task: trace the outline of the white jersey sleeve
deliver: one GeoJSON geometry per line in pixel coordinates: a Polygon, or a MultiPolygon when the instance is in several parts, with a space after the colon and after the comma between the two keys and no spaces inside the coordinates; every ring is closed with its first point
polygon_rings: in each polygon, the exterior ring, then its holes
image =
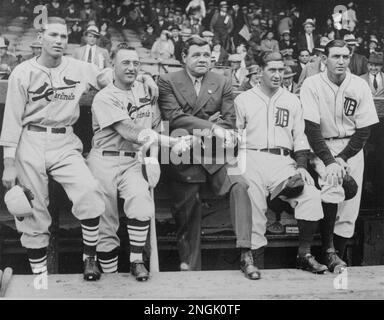
{"type": "Polygon", "coordinates": [[[4,113],[2,130],[0,138],[0,146],[17,147],[21,134],[23,128],[22,123],[25,108],[28,101],[27,91],[28,89],[28,74],[26,74],[22,65],[20,65],[14,69],[8,80],[8,87],[4,113]]]}
{"type": "Polygon", "coordinates": [[[300,90],[300,98],[303,110],[303,118],[306,120],[313,122],[317,124],[320,124],[320,119],[319,100],[315,91],[316,90],[311,90],[311,83],[310,85],[311,79],[309,78],[304,81],[302,86],[300,90]]]}
{"type": "Polygon", "coordinates": [[[374,124],[379,121],[371,90],[366,82],[367,81],[361,81],[361,98],[359,107],[356,111],[355,120],[356,128],[361,128],[369,126],[374,124]]]}

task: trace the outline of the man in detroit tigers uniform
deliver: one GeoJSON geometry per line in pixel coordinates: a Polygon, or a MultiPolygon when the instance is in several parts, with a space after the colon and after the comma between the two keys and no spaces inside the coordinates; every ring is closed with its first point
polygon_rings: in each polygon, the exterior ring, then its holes
{"type": "Polygon", "coordinates": [[[326,71],[308,78],[304,82],[300,94],[306,125],[306,131],[311,148],[320,160],[323,168],[320,178],[323,188],[322,193],[324,213],[324,218],[321,223],[321,230],[324,253],[324,261],[330,270],[337,272],[337,268],[347,266],[342,260],[347,240],[353,236],[355,223],[359,212],[364,166],[363,147],[370,134],[370,126],[378,122],[378,118],[370,89],[365,81],[347,71],[350,59],[350,51],[346,42],[339,40],[334,40],[327,44],[323,58],[326,65],[326,71]],[[357,194],[351,200],[343,201],[344,199],[332,201],[328,191],[332,191],[330,185],[336,187],[342,183],[346,172],[352,176],[358,185],[357,194]]]}
{"type": "Polygon", "coordinates": [[[125,43],[120,43],[117,48],[114,59],[114,81],[104,88],[95,96],[92,106],[94,137],[92,148],[87,161],[89,167],[94,175],[100,182],[106,207],[100,221],[100,236],[97,248],[98,258],[102,268],[105,273],[117,272],[118,262],[118,249],[120,241],[116,233],[119,226],[119,217],[117,203],[117,198],[121,197],[124,201],[124,211],[128,219],[127,227],[130,241],[130,252],[131,272],[139,282],[148,280],[149,274],[144,265],[142,254],[146,240],[151,218],[154,214],[154,201],[151,197],[149,187],[153,188],[157,184],[160,174],[160,168],[157,160],[158,148],[158,143],[173,146],[180,140],[157,134],[161,127],[161,116],[157,104],[152,104],[150,98],[144,89],[144,85],[136,80],[137,75],[140,65],[138,53],[125,43]],[[147,180],[143,177],[141,155],[143,144],[150,149],[150,157],[145,157],[145,163],[147,180]]]}
{"type": "Polygon", "coordinates": [[[260,254],[268,242],[265,236],[267,219],[265,215],[267,208],[267,198],[270,193],[274,194],[279,185],[291,177],[301,178],[305,186],[293,196],[279,196],[282,200],[287,201],[295,210],[295,217],[298,221],[299,233],[299,247],[297,259],[297,267],[316,273],[322,273],[327,270],[326,266],[319,264],[311,254],[311,244],[317,227],[317,223],[323,216],[321,204],[320,191],[313,185],[313,181],[306,169],[309,146],[304,130],[304,123],[302,109],[299,99],[287,90],[280,87],[282,82],[284,70],[284,64],[280,53],[266,53],[261,64],[263,73],[260,86],[247,91],[239,95],[235,100],[237,123],[238,130],[245,130],[246,140],[242,142],[239,152],[240,156],[240,165],[245,167],[244,176],[250,185],[248,190],[252,205],[252,248],[256,255],[260,254]]]}

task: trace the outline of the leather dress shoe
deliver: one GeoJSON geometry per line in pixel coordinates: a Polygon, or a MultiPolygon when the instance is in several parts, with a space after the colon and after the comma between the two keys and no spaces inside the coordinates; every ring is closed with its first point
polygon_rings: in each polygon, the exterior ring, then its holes
{"type": "Polygon", "coordinates": [[[84,280],[91,281],[95,281],[100,279],[101,273],[94,256],[89,256],[85,258],[84,263],[84,280]]]}
{"type": "Polygon", "coordinates": [[[325,273],[328,269],[326,265],[321,264],[318,262],[316,260],[312,255],[308,253],[304,256],[302,256],[298,255],[296,260],[297,268],[298,269],[300,269],[314,273],[319,274],[325,273]]]}
{"type": "Polygon", "coordinates": [[[332,249],[329,249],[325,252],[324,257],[324,262],[327,266],[330,271],[334,273],[341,273],[347,268],[347,264],[338,256],[336,250],[332,249]]]}
{"type": "Polygon", "coordinates": [[[149,276],[149,273],[145,266],[144,262],[142,261],[136,260],[133,262],[131,262],[130,269],[132,275],[135,276],[136,280],[139,281],[144,281],[148,280],[149,276]]]}
{"type": "Polygon", "coordinates": [[[247,251],[241,253],[240,270],[244,273],[245,277],[251,280],[257,280],[261,278],[261,275],[259,270],[254,264],[253,258],[251,249],[247,251]]]}

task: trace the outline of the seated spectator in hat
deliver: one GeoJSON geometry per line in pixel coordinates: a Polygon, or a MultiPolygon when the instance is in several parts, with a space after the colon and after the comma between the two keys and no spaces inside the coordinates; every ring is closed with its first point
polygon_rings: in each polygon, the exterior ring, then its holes
{"type": "Polygon", "coordinates": [[[213,43],[214,34],[210,31],[207,30],[202,32],[202,38],[206,41],[207,41],[210,46],[212,47],[213,43]]]}
{"type": "Polygon", "coordinates": [[[196,17],[199,21],[200,23],[202,20],[206,15],[206,9],[204,0],[191,0],[188,4],[185,10],[188,16],[196,17]]]}
{"type": "Polygon", "coordinates": [[[252,65],[256,64],[256,63],[251,50],[248,50],[248,45],[245,43],[239,43],[238,47],[237,45],[236,48],[236,53],[240,55],[242,59],[241,64],[241,68],[246,68],[252,65]]]}
{"type": "Polygon", "coordinates": [[[154,28],[150,25],[148,25],[146,30],[144,34],[142,35],[141,39],[141,43],[143,47],[150,50],[155,42],[157,38],[155,34],[154,33],[154,28]]]}
{"type": "Polygon", "coordinates": [[[18,62],[18,59],[12,54],[8,52],[9,40],[3,37],[0,37],[0,64],[3,65],[7,65],[12,71],[18,62]]]}
{"type": "Polygon", "coordinates": [[[8,80],[9,76],[11,72],[11,68],[6,64],[0,64],[0,80],[8,80]]]}
{"type": "Polygon", "coordinates": [[[368,60],[368,72],[361,76],[368,84],[371,89],[373,97],[384,97],[384,74],[382,71],[384,61],[383,57],[383,53],[372,53],[368,60]]]}
{"type": "Polygon", "coordinates": [[[260,66],[256,65],[253,65],[248,68],[248,73],[246,77],[247,77],[244,81],[239,88],[239,91],[246,91],[253,88],[253,87],[258,86],[260,85],[261,71],[261,70],[260,66]]]}
{"type": "Polygon", "coordinates": [[[182,57],[183,41],[180,35],[180,29],[178,25],[174,25],[170,27],[170,30],[172,34],[172,36],[171,40],[173,41],[174,47],[174,53],[175,59],[181,62],[182,62],[182,57]]]}
{"type": "Polygon", "coordinates": [[[92,7],[92,5],[91,0],[84,0],[84,7],[80,12],[80,18],[83,23],[86,23],[91,20],[95,20],[96,22],[97,17],[96,12],[92,7]]]}
{"type": "Polygon", "coordinates": [[[368,54],[371,55],[372,53],[376,53],[380,51],[379,46],[379,42],[376,36],[371,34],[368,46],[368,54]]]}
{"type": "Polygon", "coordinates": [[[358,43],[353,34],[346,34],[344,37],[344,42],[345,40],[347,44],[350,49],[351,53],[351,56],[349,66],[350,73],[360,76],[368,72],[368,61],[366,57],[360,54],[356,53],[356,48],[358,43]]]}
{"type": "Polygon", "coordinates": [[[180,27],[183,22],[182,9],[180,7],[176,7],[174,15],[174,24],[178,25],[180,27]]]}
{"type": "Polygon", "coordinates": [[[329,41],[327,37],[322,37],[320,41],[320,45],[318,47],[314,48],[313,52],[317,54],[316,55],[314,61],[307,63],[303,69],[299,77],[299,79],[297,83],[296,92],[294,92],[298,94],[302,84],[306,78],[325,71],[326,70],[326,66],[323,60],[323,58],[325,55],[325,47],[328,43],[329,41]]]}
{"type": "Polygon", "coordinates": [[[160,35],[160,37],[156,40],[151,49],[151,56],[156,59],[169,59],[174,57],[174,49],[175,51],[174,45],[171,39],[171,35],[169,31],[165,30],[163,30],[160,35]]]}
{"type": "Polygon", "coordinates": [[[80,26],[79,22],[75,22],[70,28],[68,34],[68,43],[73,44],[81,44],[82,39],[83,35],[83,31],[81,26],[80,26]]]}
{"type": "Polygon", "coordinates": [[[127,26],[126,24],[127,29],[131,29],[134,30],[139,33],[142,33],[142,28],[144,24],[144,15],[140,8],[140,1],[136,0],[128,6],[126,8],[127,13],[128,11],[127,20],[127,26]]]}
{"type": "Polygon", "coordinates": [[[48,16],[55,17],[63,17],[64,13],[64,9],[60,2],[57,0],[51,0],[51,2],[47,5],[48,11],[48,16]]]}
{"type": "Polygon", "coordinates": [[[229,56],[228,61],[230,64],[231,70],[226,71],[224,74],[231,79],[232,83],[232,86],[234,90],[238,90],[239,88],[246,78],[247,73],[248,75],[248,70],[243,67],[242,69],[241,65],[242,57],[238,54],[233,54],[229,56]]]}
{"type": "Polygon", "coordinates": [[[228,58],[229,56],[226,50],[223,48],[221,43],[219,39],[215,38],[214,38],[212,42],[212,52],[211,54],[212,60],[215,66],[224,66],[228,64],[228,58]]]}
{"type": "Polygon", "coordinates": [[[296,74],[292,69],[290,66],[286,66],[284,70],[282,85],[280,86],[285,89],[292,93],[296,93],[297,89],[297,82],[296,84],[293,80],[293,78],[296,74]]]}
{"type": "Polygon", "coordinates": [[[75,1],[69,1],[66,7],[63,11],[63,15],[65,19],[68,23],[72,23],[79,22],[81,21],[80,17],[80,13],[79,10],[76,9],[75,5],[75,1]]]}
{"type": "Polygon", "coordinates": [[[26,56],[25,56],[23,60],[28,60],[33,58],[36,57],[40,56],[42,49],[42,45],[40,41],[36,40],[30,46],[32,53],[26,56]]]}
{"type": "Polygon", "coordinates": [[[315,33],[315,23],[313,19],[307,19],[303,24],[304,29],[304,33],[300,34],[298,37],[298,41],[297,41],[299,49],[300,48],[307,48],[310,53],[312,54],[315,47],[318,47],[320,44],[320,37],[319,35],[315,33]]]}
{"type": "Polygon", "coordinates": [[[191,29],[187,28],[183,28],[180,34],[182,38],[183,43],[184,42],[189,38],[193,35],[192,34],[191,29]]]}
{"type": "Polygon", "coordinates": [[[268,31],[263,39],[260,44],[262,53],[263,52],[278,52],[279,50],[279,46],[278,41],[274,39],[274,34],[272,31],[268,31]]]}
{"type": "Polygon", "coordinates": [[[296,49],[297,45],[291,38],[290,31],[288,30],[284,30],[281,34],[281,39],[279,42],[279,48],[281,53],[285,60],[286,59],[292,59],[295,55],[296,57],[296,49]]]}
{"type": "Polygon", "coordinates": [[[100,27],[100,32],[99,45],[101,48],[105,48],[108,52],[111,52],[112,44],[110,31],[109,33],[109,22],[104,20],[101,24],[100,27]]]}
{"type": "Polygon", "coordinates": [[[293,68],[296,74],[295,75],[293,79],[294,83],[298,83],[299,79],[300,76],[302,71],[309,62],[310,60],[310,54],[308,50],[309,49],[304,48],[303,49],[299,49],[298,60],[297,64],[293,68]]]}
{"type": "Polygon", "coordinates": [[[101,69],[111,66],[109,52],[105,49],[100,47],[96,44],[100,36],[99,29],[95,26],[89,26],[85,33],[85,38],[86,44],[78,48],[74,51],[73,58],[95,64],[97,66],[101,69]]]}

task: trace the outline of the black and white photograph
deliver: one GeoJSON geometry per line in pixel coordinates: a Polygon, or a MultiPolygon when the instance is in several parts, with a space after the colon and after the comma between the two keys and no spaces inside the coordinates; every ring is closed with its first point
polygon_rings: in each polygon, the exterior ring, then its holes
{"type": "Polygon", "coordinates": [[[242,300],[384,300],[384,0],[10,0],[0,1],[0,300],[125,300],[143,318],[183,318],[208,316],[243,318],[246,313],[242,300]]]}

